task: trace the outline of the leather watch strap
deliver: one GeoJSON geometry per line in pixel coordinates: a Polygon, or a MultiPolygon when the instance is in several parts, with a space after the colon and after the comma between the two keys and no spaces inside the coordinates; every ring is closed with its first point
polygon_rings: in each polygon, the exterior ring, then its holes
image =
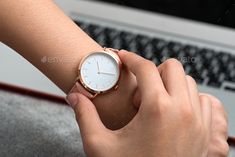
{"type": "Polygon", "coordinates": [[[88,91],[77,81],[70,91],[69,93],[76,93],[77,92],[82,94],[90,99],[94,98],[96,95],[94,95],[88,91]]]}

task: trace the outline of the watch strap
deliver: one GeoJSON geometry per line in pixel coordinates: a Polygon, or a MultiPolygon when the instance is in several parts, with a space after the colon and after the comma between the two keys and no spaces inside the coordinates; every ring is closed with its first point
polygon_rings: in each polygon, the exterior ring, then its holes
{"type": "Polygon", "coordinates": [[[75,85],[73,86],[69,93],[69,94],[72,93],[77,93],[77,92],[82,94],[90,99],[94,98],[96,95],[97,94],[93,94],[88,91],[82,86],[80,82],[76,81],[75,85]]]}

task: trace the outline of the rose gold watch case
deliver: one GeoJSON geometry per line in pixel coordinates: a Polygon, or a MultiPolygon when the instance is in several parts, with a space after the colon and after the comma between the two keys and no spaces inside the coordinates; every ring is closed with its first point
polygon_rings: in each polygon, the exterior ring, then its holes
{"type": "Polygon", "coordinates": [[[118,88],[118,84],[121,74],[122,63],[117,53],[118,51],[118,50],[110,48],[104,48],[104,50],[102,51],[95,51],[91,52],[85,56],[84,56],[79,65],[78,70],[78,76],[76,80],[76,83],[78,80],[85,89],[93,94],[93,98],[94,97],[99,94],[110,92],[110,91],[115,90],[118,88]],[[107,90],[103,91],[97,91],[90,88],[85,84],[81,76],[81,69],[82,65],[86,59],[86,58],[92,54],[94,54],[95,53],[102,53],[106,54],[110,56],[114,59],[117,64],[119,68],[119,76],[114,86],[107,90]]]}

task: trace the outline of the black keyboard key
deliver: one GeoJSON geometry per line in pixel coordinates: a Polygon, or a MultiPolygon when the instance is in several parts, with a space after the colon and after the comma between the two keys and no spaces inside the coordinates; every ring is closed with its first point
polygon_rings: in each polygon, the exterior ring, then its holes
{"type": "Polygon", "coordinates": [[[169,49],[166,47],[164,48],[162,49],[164,50],[162,50],[160,55],[162,59],[163,57],[167,58],[171,58],[170,54],[171,56],[170,52],[171,53],[169,49]]]}
{"type": "Polygon", "coordinates": [[[235,69],[235,62],[231,61],[227,63],[227,66],[228,72],[233,71],[231,70],[235,69]]]}
{"type": "Polygon", "coordinates": [[[226,86],[224,89],[232,92],[235,92],[235,88],[233,87],[226,86]]]}
{"type": "Polygon", "coordinates": [[[154,38],[152,41],[152,43],[156,52],[158,52],[162,51],[162,49],[166,47],[167,43],[165,40],[161,40],[161,39],[154,38]]]}
{"type": "Polygon", "coordinates": [[[215,54],[215,51],[208,49],[204,49],[200,52],[205,54],[201,54],[205,57],[205,59],[209,60],[213,58],[215,54]]]}
{"type": "Polygon", "coordinates": [[[183,52],[185,52],[187,56],[193,57],[197,55],[195,54],[197,54],[199,50],[198,47],[197,47],[190,45],[185,45],[183,48],[183,52]]]}
{"type": "Polygon", "coordinates": [[[102,35],[97,36],[94,40],[102,46],[105,47],[109,47],[107,43],[107,39],[104,34],[100,34],[102,35]]]}
{"type": "Polygon", "coordinates": [[[135,39],[136,43],[137,43],[136,48],[137,46],[137,50],[144,58],[145,54],[146,53],[148,52],[146,51],[153,51],[153,47],[150,46],[152,46],[151,41],[152,39],[149,37],[142,35],[137,35],[135,39]],[[148,49],[146,49],[147,47],[148,45],[148,49]]]}
{"type": "MultiPolygon", "coordinates": [[[[122,46],[122,42],[120,38],[118,38],[114,39],[112,42],[108,42],[107,46],[108,45],[107,47],[111,47],[117,49],[123,49],[122,46]]],[[[108,41],[109,41],[109,40],[108,39],[108,41]]]]}
{"type": "Polygon", "coordinates": [[[226,81],[232,82],[235,82],[235,58],[234,57],[230,57],[228,64],[227,62],[226,79],[225,77],[226,81]]]}
{"type": "Polygon", "coordinates": [[[112,40],[110,41],[117,39],[115,38],[119,38],[120,33],[121,32],[115,29],[107,28],[106,29],[105,27],[104,32],[109,40],[112,40]]]}
{"type": "Polygon", "coordinates": [[[161,64],[162,63],[159,59],[155,58],[152,59],[152,60],[155,64],[157,66],[161,64]]]}
{"type": "Polygon", "coordinates": [[[105,28],[104,31],[104,33],[107,39],[106,40],[107,47],[111,47],[117,49],[121,49],[122,43],[122,41],[119,36],[120,35],[120,31],[115,29],[107,28],[105,28]]]}
{"type": "Polygon", "coordinates": [[[203,71],[204,68],[202,63],[198,62],[200,63],[195,63],[195,69],[198,71],[203,71]]]}
{"type": "Polygon", "coordinates": [[[198,84],[202,84],[204,82],[204,78],[203,78],[199,75],[201,74],[195,71],[192,71],[188,74],[193,77],[198,84]]]}
{"type": "Polygon", "coordinates": [[[214,77],[212,80],[211,78],[208,82],[208,85],[212,87],[220,88],[222,84],[222,82],[217,81],[214,77]]]}
{"type": "Polygon", "coordinates": [[[219,88],[221,87],[223,82],[225,78],[225,74],[223,73],[218,76],[214,75],[210,76],[210,78],[208,82],[208,85],[211,86],[219,88]]]}
{"type": "Polygon", "coordinates": [[[77,20],[75,21],[73,22],[80,27],[83,23],[83,22],[77,20]]]}
{"type": "Polygon", "coordinates": [[[141,53],[138,48],[138,43],[134,40],[132,41],[131,41],[127,47],[127,51],[128,50],[132,52],[134,52],[140,55],[141,55],[141,53]]]}
{"type": "Polygon", "coordinates": [[[199,68],[196,67],[196,65],[189,62],[185,62],[184,66],[185,68],[186,73],[194,78],[197,83],[202,84],[207,77],[207,73],[204,73],[208,71],[205,71],[203,74],[203,71],[199,68]]]}
{"type": "Polygon", "coordinates": [[[179,52],[180,52],[182,48],[182,44],[180,43],[171,41],[171,42],[168,43],[167,46],[170,51],[171,51],[171,55],[175,57],[176,57],[179,52]]]}
{"type": "Polygon", "coordinates": [[[215,87],[220,88],[225,78],[225,74],[223,73],[219,73],[219,69],[218,67],[214,67],[216,68],[212,68],[214,69],[210,71],[209,76],[208,85],[211,86],[215,87]]]}
{"type": "Polygon", "coordinates": [[[209,73],[207,69],[204,69],[203,71],[202,69],[201,76],[204,80],[205,79],[209,77],[209,73]]]}
{"type": "Polygon", "coordinates": [[[231,57],[231,55],[227,53],[223,52],[219,52],[217,55],[217,57],[220,61],[222,65],[223,64],[226,65],[229,61],[229,60],[231,57]]]}
{"type": "Polygon", "coordinates": [[[104,33],[104,28],[103,27],[92,24],[90,24],[88,28],[89,35],[94,39],[95,39],[101,35],[101,36],[104,35],[102,36],[106,35],[104,33]]]}
{"type": "Polygon", "coordinates": [[[184,66],[185,73],[188,74],[189,74],[191,70],[191,66],[190,66],[186,64],[182,65],[184,66]]]}
{"type": "Polygon", "coordinates": [[[134,34],[127,32],[123,31],[120,33],[120,37],[123,41],[124,42],[126,43],[124,44],[128,44],[134,40],[135,40],[135,36],[136,37],[134,34]]]}
{"type": "Polygon", "coordinates": [[[120,37],[122,42],[122,49],[125,49],[131,51],[131,50],[135,50],[138,48],[135,48],[137,44],[133,43],[134,41],[135,43],[135,35],[132,33],[127,32],[123,31],[120,33],[120,37]]]}
{"type": "Polygon", "coordinates": [[[143,35],[137,35],[135,39],[136,39],[137,43],[139,44],[144,48],[151,40],[151,38],[143,35]]]}
{"type": "Polygon", "coordinates": [[[88,30],[89,24],[84,22],[79,21],[75,21],[75,25],[76,23],[81,29],[87,33],[88,33],[88,30]]]}
{"type": "Polygon", "coordinates": [[[231,82],[235,82],[235,69],[234,69],[230,71],[226,78],[226,80],[231,82]]]}
{"type": "Polygon", "coordinates": [[[151,59],[150,60],[154,58],[155,56],[156,51],[155,53],[154,50],[154,49],[152,44],[150,43],[148,43],[145,48],[143,52],[143,56],[147,59],[151,59]]]}

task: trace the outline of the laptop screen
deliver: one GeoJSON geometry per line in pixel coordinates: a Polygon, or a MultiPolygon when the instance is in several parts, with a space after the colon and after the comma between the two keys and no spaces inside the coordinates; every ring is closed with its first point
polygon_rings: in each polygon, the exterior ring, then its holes
{"type": "Polygon", "coordinates": [[[121,5],[137,8],[150,11],[155,12],[171,15],[198,21],[205,22],[217,25],[224,26],[232,28],[235,28],[235,0],[143,0],[145,1],[139,0],[141,1],[133,0],[100,0],[102,1],[106,1],[111,3],[115,3],[121,5]]]}

